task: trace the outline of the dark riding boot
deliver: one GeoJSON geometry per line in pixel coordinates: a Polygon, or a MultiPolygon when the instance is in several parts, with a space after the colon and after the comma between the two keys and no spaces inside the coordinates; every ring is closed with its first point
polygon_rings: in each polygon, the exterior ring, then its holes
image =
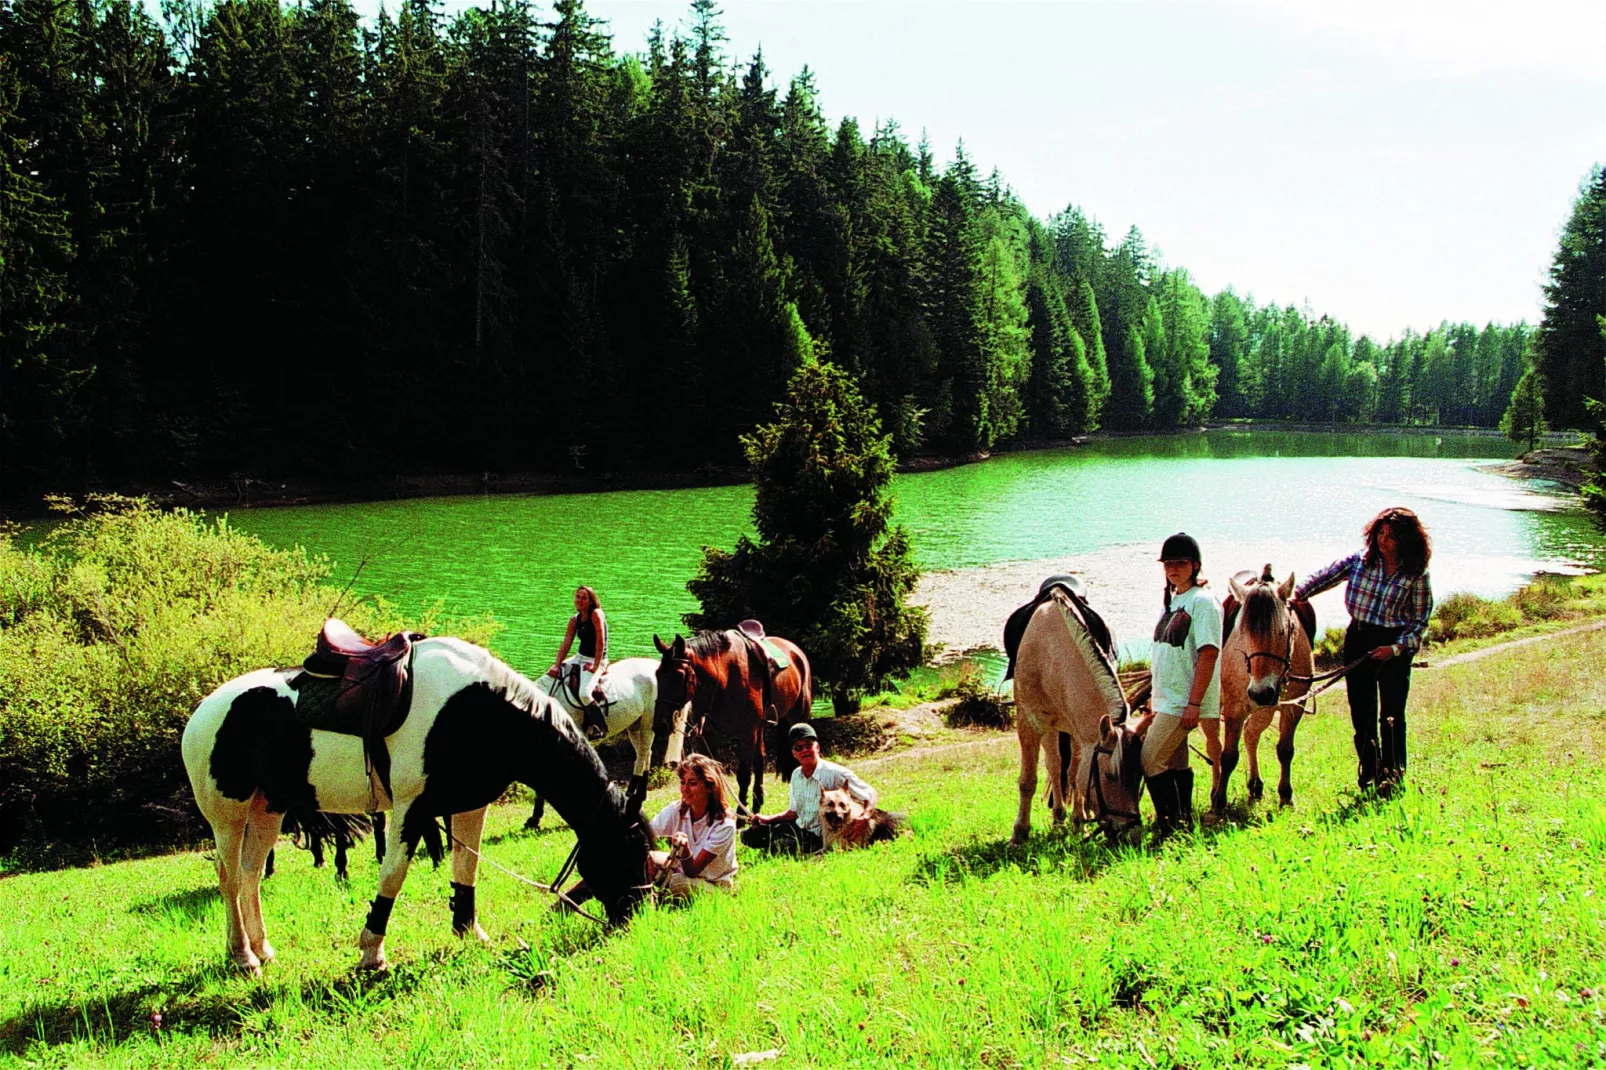
{"type": "Polygon", "coordinates": [[[1357,735],[1353,738],[1358,760],[1357,787],[1363,791],[1374,784],[1377,779],[1377,744],[1375,739],[1365,736],[1357,735]]]}
{"type": "Polygon", "coordinates": [[[1177,816],[1181,828],[1185,830],[1191,829],[1193,825],[1193,803],[1194,773],[1191,768],[1173,771],[1173,780],[1177,802],[1177,816]]]}
{"type": "Polygon", "coordinates": [[[1155,809],[1155,835],[1158,840],[1168,837],[1176,829],[1178,821],[1177,798],[1175,786],[1176,773],[1167,770],[1159,774],[1144,778],[1155,809]]]}
{"type": "Polygon", "coordinates": [[[594,702],[589,702],[583,708],[583,731],[588,740],[592,742],[598,742],[606,736],[607,730],[607,722],[600,706],[594,702]]]}

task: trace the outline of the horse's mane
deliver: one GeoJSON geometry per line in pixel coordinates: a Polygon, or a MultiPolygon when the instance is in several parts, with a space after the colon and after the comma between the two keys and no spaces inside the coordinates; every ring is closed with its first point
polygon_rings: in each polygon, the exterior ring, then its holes
{"type": "Polygon", "coordinates": [[[1125,695],[1115,671],[1098,647],[1080,615],[1072,610],[1068,603],[1068,596],[1056,590],[1053,597],[1067,623],[1075,622],[1076,626],[1067,628],[1067,633],[1073,645],[1081,656],[1105,703],[1106,709],[1113,716],[1124,716],[1127,711],[1125,695]]]}
{"type": "Polygon", "coordinates": [[[700,631],[685,641],[688,653],[705,658],[725,653],[733,649],[729,632],[724,630],[700,631]]]}
{"type": "Polygon", "coordinates": [[[1245,602],[1242,608],[1242,617],[1245,628],[1257,635],[1266,635],[1274,627],[1277,613],[1280,603],[1274,590],[1264,583],[1256,583],[1248,587],[1245,602]]]}

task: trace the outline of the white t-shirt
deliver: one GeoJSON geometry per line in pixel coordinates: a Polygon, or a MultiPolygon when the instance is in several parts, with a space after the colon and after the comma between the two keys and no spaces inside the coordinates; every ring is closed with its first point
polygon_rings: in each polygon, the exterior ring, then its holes
{"type": "MultiPolygon", "coordinates": [[[[1157,634],[1163,631],[1171,618],[1182,612],[1186,612],[1192,621],[1181,646],[1173,646],[1158,638],[1153,641],[1151,656],[1152,691],[1151,706],[1155,713],[1182,716],[1190,697],[1195,667],[1200,649],[1211,646],[1221,649],[1223,617],[1220,604],[1207,588],[1195,586],[1184,593],[1172,595],[1170,615],[1157,626],[1157,634]]],[[[1200,704],[1200,717],[1206,719],[1220,717],[1219,657],[1208,687],[1200,704]]]]}
{"type": "Polygon", "coordinates": [[[693,820],[683,802],[675,801],[666,806],[650,821],[653,832],[660,838],[667,838],[677,833],[685,835],[688,841],[689,857],[694,859],[705,850],[714,856],[697,877],[711,883],[727,885],[732,883],[737,869],[736,852],[736,826],[734,818],[728,815],[723,819],[714,819],[707,813],[700,819],[693,820]]]}
{"type": "Polygon", "coordinates": [[[818,762],[813,777],[804,776],[801,766],[794,770],[790,780],[790,808],[795,814],[798,827],[823,837],[820,814],[824,791],[845,788],[868,807],[874,808],[878,801],[878,793],[858,776],[844,767],[821,758],[818,762]]]}

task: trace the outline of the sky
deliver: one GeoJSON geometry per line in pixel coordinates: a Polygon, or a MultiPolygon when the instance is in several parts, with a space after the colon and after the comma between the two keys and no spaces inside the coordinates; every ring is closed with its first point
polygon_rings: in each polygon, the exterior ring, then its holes
{"type": "MultiPolygon", "coordinates": [[[[1116,241],[1134,224],[1168,265],[1186,267],[1208,294],[1229,286],[1264,303],[1307,305],[1379,340],[1450,321],[1536,322],[1543,306],[1541,287],[1580,183],[1595,162],[1606,164],[1606,3],[1571,0],[1416,0],[1291,3],[1286,0],[1039,2],[1015,0],[725,0],[728,61],[743,64],[760,47],[780,87],[806,64],[814,71],[828,121],[854,115],[867,133],[878,120],[896,119],[913,142],[925,130],[940,161],[950,159],[960,139],[980,172],[996,170],[1040,219],[1075,203],[1116,241]]],[[[616,51],[642,51],[652,23],[689,24],[689,2],[590,0],[588,9],[609,23],[616,51]]],[[[357,0],[360,10],[375,11],[379,0],[357,0]]],[[[449,15],[467,0],[445,0],[449,15]]]]}

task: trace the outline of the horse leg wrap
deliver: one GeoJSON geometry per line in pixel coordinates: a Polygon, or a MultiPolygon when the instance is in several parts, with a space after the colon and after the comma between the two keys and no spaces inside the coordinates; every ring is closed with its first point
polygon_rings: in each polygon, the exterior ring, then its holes
{"type": "Polygon", "coordinates": [[[394,897],[376,895],[367,918],[365,926],[368,931],[378,936],[384,936],[388,925],[388,920],[395,902],[394,897]]]}
{"type": "Polygon", "coordinates": [[[475,922],[475,887],[452,882],[450,902],[452,913],[452,926],[454,934],[463,935],[471,930],[475,922]]]}

